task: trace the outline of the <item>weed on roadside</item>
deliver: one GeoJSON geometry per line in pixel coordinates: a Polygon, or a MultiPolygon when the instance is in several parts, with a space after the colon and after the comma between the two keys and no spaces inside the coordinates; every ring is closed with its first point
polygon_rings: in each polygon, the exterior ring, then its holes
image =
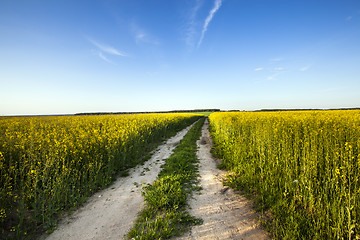
{"type": "Polygon", "coordinates": [[[197,147],[196,142],[201,137],[201,131],[205,118],[203,118],[192,127],[176,148],[171,156],[166,160],[159,175],[157,180],[153,184],[145,186],[142,191],[146,204],[145,209],[140,213],[133,229],[129,232],[127,237],[130,239],[167,239],[171,237],[180,235],[194,225],[202,224],[202,220],[194,217],[189,214],[187,210],[187,200],[193,191],[201,188],[198,184],[198,160],[196,156],[197,147]]]}

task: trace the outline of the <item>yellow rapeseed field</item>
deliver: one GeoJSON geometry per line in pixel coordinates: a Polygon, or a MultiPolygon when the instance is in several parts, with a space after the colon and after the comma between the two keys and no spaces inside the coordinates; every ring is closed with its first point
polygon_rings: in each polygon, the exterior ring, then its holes
{"type": "Polygon", "coordinates": [[[214,140],[216,154],[223,159],[223,166],[234,172],[228,180],[228,184],[251,194],[257,201],[257,207],[269,216],[271,220],[270,226],[276,239],[360,239],[360,110],[338,110],[336,111],[302,111],[280,112],[221,112],[211,114],[209,118],[212,136],[214,140]]]}
{"type": "Polygon", "coordinates": [[[145,154],[154,148],[156,144],[198,119],[200,115],[168,113],[170,114],[109,115],[105,116],[72,116],[50,117],[6,117],[0,118],[0,231],[0,235],[11,238],[17,237],[22,238],[30,231],[36,230],[40,226],[46,229],[53,227],[55,216],[63,211],[79,205],[84,202],[85,198],[104,186],[111,183],[115,174],[139,163],[145,154]]]}

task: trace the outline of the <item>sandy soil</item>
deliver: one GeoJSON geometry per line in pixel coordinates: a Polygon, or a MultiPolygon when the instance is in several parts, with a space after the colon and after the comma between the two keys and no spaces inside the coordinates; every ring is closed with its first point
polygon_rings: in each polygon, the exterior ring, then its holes
{"type": "Polygon", "coordinates": [[[53,240],[58,239],[75,239],[79,240],[96,239],[123,239],[133,225],[137,215],[144,205],[140,189],[142,184],[152,182],[156,179],[164,160],[171,155],[173,150],[183,137],[187,133],[191,126],[189,126],[170,139],[158,148],[150,160],[146,162],[143,166],[139,166],[131,170],[129,176],[125,178],[120,178],[108,188],[97,193],[88,200],[83,207],[76,211],[70,216],[64,219],[59,225],[57,229],[45,239],[53,240]]]}
{"type": "Polygon", "coordinates": [[[176,239],[229,239],[269,239],[267,233],[258,225],[256,213],[251,209],[252,202],[239,195],[234,193],[232,189],[222,186],[221,179],[225,172],[217,169],[216,161],[212,156],[210,152],[212,144],[208,129],[208,122],[206,121],[202,130],[202,137],[197,143],[199,148],[198,153],[198,157],[200,160],[200,167],[201,185],[203,189],[200,194],[196,194],[190,202],[190,214],[204,220],[203,224],[192,228],[190,232],[183,236],[176,239]]]}

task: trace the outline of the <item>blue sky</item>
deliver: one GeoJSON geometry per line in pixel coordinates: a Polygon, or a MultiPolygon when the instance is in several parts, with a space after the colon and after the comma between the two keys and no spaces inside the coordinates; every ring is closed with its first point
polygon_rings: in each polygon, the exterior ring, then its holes
{"type": "Polygon", "coordinates": [[[0,115],[37,114],[59,114],[83,112],[156,111],[183,109],[212,108],[250,110],[266,108],[323,108],[360,107],[360,0],[155,0],[77,0],[0,0],[0,115]]]}

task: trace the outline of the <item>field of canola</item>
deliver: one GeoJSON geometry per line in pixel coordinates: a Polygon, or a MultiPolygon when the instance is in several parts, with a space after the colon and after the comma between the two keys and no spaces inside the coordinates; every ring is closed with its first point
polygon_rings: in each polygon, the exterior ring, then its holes
{"type": "Polygon", "coordinates": [[[23,237],[31,232],[43,229],[51,229],[55,223],[56,216],[65,211],[81,205],[88,196],[112,182],[115,175],[144,160],[145,156],[159,143],[198,119],[200,115],[181,113],[170,113],[168,114],[154,114],[91,116],[32,117],[18,117],[0,118],[0,235],[6,238],[23,237]]]}
{"type": "Polygon", "coordinates": [[[233,175],[228,179],[228,184],[246,192],[256,199],[257,207],[265,213],[271,219],[269,226],[275,238],[282,239],[360,239],[360,111],[356,110],[342,111],[309,111],[287,112],[252,112],[214,113],[210,115],[210,127],[215,146],[215,152],[223,161],[223,166],[233,171],[233,175]]]}

